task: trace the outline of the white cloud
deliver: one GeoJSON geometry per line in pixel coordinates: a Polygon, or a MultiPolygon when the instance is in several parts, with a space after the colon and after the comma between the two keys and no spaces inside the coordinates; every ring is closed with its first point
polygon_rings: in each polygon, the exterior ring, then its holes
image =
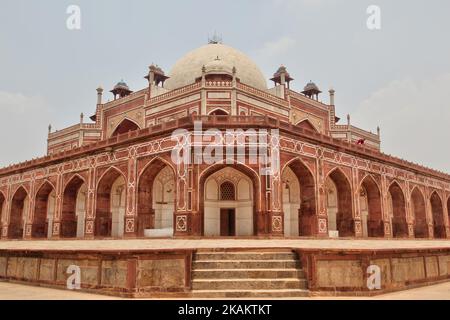
{"type": "Polygon", "coordinates": [[[422,80],[406,79],[391,82],[385,87],[372,94],[369,98],[362,102],[357,110],[353,115],[353,122],[366,128],[374,128],[379,124],[382,130],[382,151],[387,153],[440,170],[450,173],[450,73],[422,80]]]}
{"type": "Polygon", "coordinates": [[[296,40],[288,36],[284,36],[276,40],[264,43],[263,47],[258,50],[257,54],[258,60],[263,61],[268,61],[272,60],[272,58],[281,56],[287,53],[296,46],[297,42],[296,40]]]}
{"type": "Polygon", "coordinates": [[[0,167],[13,163],[29,160],[34,157],[41,156],[46,153],[46,132],[49,121],[50,113],[45,101],[42,97],[30,97],[20,93],[13,93],[0,91],[0,111],[1,115],[0,126],[0,167]]]}

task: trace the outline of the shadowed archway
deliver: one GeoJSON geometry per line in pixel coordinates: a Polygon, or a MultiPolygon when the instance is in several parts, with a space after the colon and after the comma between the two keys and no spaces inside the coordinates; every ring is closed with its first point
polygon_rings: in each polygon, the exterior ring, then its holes
{"type": "Polygon", "coordinates": [[[370,237],[384,237],[384,228],[382,212],[381,201],[381,193],[377,183],[375,181],[372,176],[367,176],[363,181],[361,185],[360,196],[361,202],[361,206],[363,225],[363,235],[370,237]]]}
{"type": "Polygon", "coordinates": [[[329,231],[339,231],[339,237],[351,237],[355,236],[354,221],[352,211],[352,196],[350,183],[344,173],[338,168],[331,172],[326,180],[327,190],[327,208],[329,223],[329,231]]]}
{"type": "Polygon", "coordinates": [[[225,110],[221,109],[217,109],[208,114],[210,115],[213,116],[228,116],[229,114],[225,110]]]}
{"type": "Polygon", "coordinates": [[[316,198],[315,181],[312,173],[301,160],[295,159],[287,165],[283,171],[283,183],[288,193],[284,197],[288,197],[287,201],[283,199],[285,206],[283,209],[285,212],[285,224],[288,216],[290,221],[297,224],[297,226],[290,226],[290,230],[294,230],[294,232],[286,235],[297,236],[312,236],[317,233],[316,208],[316,198]],[[289,207],[298,203],[296,212],[291,212],[289,215],[286,210],[290,209],[286,205],[287,203],[289,207]],[[288,174],[290,170],[294,176],[290,178],[288,174]],[[293,188],[296,194],[292,194],[293,188]],[[295,179],[294,182],[290,179],[295,179]]]}
{"type": "Polygon", "coordinates": [[[54,202],[54,189],[53,185],[46,181],[40,188],[36,195],[34,213],[32,227],[32,238],[46,238],[48,234],[48,215],[49,211],[54,212],[55,200],[54,202]],[[53,198],[52,199],[51,194],[53,194],[53,198]]]}
{"type": "Polygon", "coordinates": [[[175,174],[173,168],[160,159],[155,159],[148,164],[141,174],[138,181],[137,210],[138,217],[137,228],[139,237],[144,236],[145,230],[158,229],[164,229],[173,228],[173,219],[175,208],[175,174]]]}
{"type": "Polygon", "coordinates": [[[450,196],[447,201],[447,208],[448,220],[450,224],[450,196]]]}
{"type": "Polygon", "coordinates": [[[8,237],[10,239],[22,239],[24,234],[24,219],[28,210],[29,201],[28,200],[28,193],[23,187],[19,187],[15,193],[12,199],[11,206],[10,220],[9,224],[8,237]]]}
{"type": "Polygon", "coordinates": [[[403,191],[398,183],[394,182],[389,188],[391,216],[393,236],[395,238],[404,238],[408,237],[408,227],[406,217],[406,204],[404,195],[403,191]]]}
{"type": "Polygon", "coordinates": [[[83,188],[87,188],[85,182],[80,176],[75,175],[66,186],[64,191],[62,208],[61,227],[61,232],[60,234],[62,238],[69,238],[82,237],[84,232],[78,232],[78,230],[84,230],[84,216],[85,210],[80,212],[80,207],[85,208],[86,197],[85,194],[81,194],[83,188]]]}
{"type": "Polygon", "coordinates": [[[4,209],[4,208],[6,201],[5,202],[6,199],[3,193],[1,191],[0,194],[0,222],[1,224],[4,220],[3,214],[5,210],[4,209]]]}
{"type": "Polygon", "coordinates": [[[434,191],[430,198],[431,207],[432,211],[433,222],[434,234],[434,238],[438,239],[442,239],[446,238],[446,230],[444,220],[444,214],[442,201],[439,195],[435,192],[434,191]]]}
{"type": "Polygon", "coordinates": [[[125,182],[126,180],[122,173],[116,168],[110,168],[103,176],[97,186],[97,196],[95,222],[94,236],[102,238],[113,237],[119,238],[123,236],[124,228],[124,220],[126,204],[126,189],[125,182]]]}
{"type": "Polygon", "coordinates": [[[421,191],[416,187],[411,194],[411,201],[412,211],[414,218],[414,232],[416,238],[429,238],[428,224],[426,214],[426,210],[425,199],[421,191]]]}
{"type": "Polygon", "coordinates": [[[131,131],[141,130],[140,129],[140,127],[134,122],[128,119],[124,119],[117,127],[111,136],[112,137],[130,132],[131,131]]]}
{"type": "Polygon", "coordinates": [[[304,120],[300,122],[296,125],[296,126],[303,129],[308,130],[306,131],[318,132],[318,131],[314,125],[308,120],[304,120]]]}

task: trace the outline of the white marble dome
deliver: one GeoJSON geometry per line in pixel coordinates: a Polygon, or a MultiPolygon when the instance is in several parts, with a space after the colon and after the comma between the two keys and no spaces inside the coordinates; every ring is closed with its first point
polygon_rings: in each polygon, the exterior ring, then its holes
{"type": "Polygon", "coordinates": [[[263,74],[255,63],[247,56],[243,53],[231,47],[221,44],[211,43],[192,51],[179,60],[172,69],[169,75],[170,78],[165,82],[165,88],[171,90],[176,89],[194,83],[196,79],[202,76],[202,70],[203,66],[210,66],[215,65],[217,68],[217,58],[220,58],[220,64],[227,70],[232,70],[234,66],[236,69],[236,76],[243,83],[261,90],[267,90],[267,83],[263,74]]]}

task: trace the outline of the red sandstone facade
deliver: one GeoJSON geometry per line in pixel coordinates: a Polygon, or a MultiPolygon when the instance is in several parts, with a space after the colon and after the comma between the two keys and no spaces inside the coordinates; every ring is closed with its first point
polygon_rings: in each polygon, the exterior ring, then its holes
{"type": "MultiPolygon", "coordinates": [[[[330,91],[330,104],[320,103],[316,97],[320,91],[310,83],[302,94],[289,89],[291,78],[284,67],[274,75],[275,88],[271,89],[257,88],[244,82],[245,73],[218,58],[202,68],[200,77],[192,76],[192,84],[168,89],[162,86],[178,75],[165,76],[160,68],[150,66],[148,87],[133,93],[122,81],[113,89],[114,101],[102,103],[102,90],[98,88],[98,105],[92,123],[84,123],[83,117],[78,125],[48,134],[48,156],[0,169],[1,239],[84,238],[134,238],[148,235],[147,231],[169,228],[175,237],[193,237],[212,236],[207,230],[217,222],[205,214],[210,208],[207,185],[212,177],[223,184],[217,185],[218,197],[213,199],[220,211],[219,236],[304,237],[407,238],[450,238],[450,176],[380,153],[380,136],[351,126],[350,121],[345,125],[339,125],[335,114],[334,91],[330,91]],[[260,175],[260,166],[245,163],[176,165],[170,155],[177,142],[171,138],[174,131],[181,128],[193,133],[194,121],[202,121],[203,129],[279,129],[279,146],[269,152],[278,152],[281,172],[273,176],[260,175]],[[226,215],[228,201],[239,201],[241,183],[232,179],[233,172],[249,182],[249,197],[243,200],[250,216],[241,221],[242,233],[236,232],[239,210],[226,215]],[[166,220],[169,209],[172,217],[166,220]],[[365,145],[356,144],[364,139],[365,145]]],[[[217,47],[220,55],[223,46],[219,44],[209,44],[217,47]]]]}

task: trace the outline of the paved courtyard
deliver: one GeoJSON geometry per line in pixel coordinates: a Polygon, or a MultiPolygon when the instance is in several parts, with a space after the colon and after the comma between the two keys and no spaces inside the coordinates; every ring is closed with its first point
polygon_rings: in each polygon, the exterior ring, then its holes
{"type": "Polygon", "coordinates": [[[352,239],[346,240],[336,240],[328,239],[318,240],[296,239],[204,239],[197,240],[177,239],[139,239],[137,240],[70,240],[26,241],[0,241],[0,250],[4,249],[19,250],[74,250],[78,251],[83,250],[100,250],[104,251],[113,250],[145,250],[168,249],[185,249],[200,248],[204,249],[217,248],[292,248],[325,249],[396,249],[439,248],[450,248],[450,240],[356,240],[352,239]]]}
{"type": "MultiPolygon", "coordinates": [[[[0,300],[121,300],[120,298],[104,296],[100,295],[78,292],[36,287],[4,282],[0,282],[0,300]]],[[[339,297],[340,298],[326,297],[302,298],[298,300],[386,300],[450,300],[450,282],[438,285],[387,294],[371,298],[339,297]]]]}

